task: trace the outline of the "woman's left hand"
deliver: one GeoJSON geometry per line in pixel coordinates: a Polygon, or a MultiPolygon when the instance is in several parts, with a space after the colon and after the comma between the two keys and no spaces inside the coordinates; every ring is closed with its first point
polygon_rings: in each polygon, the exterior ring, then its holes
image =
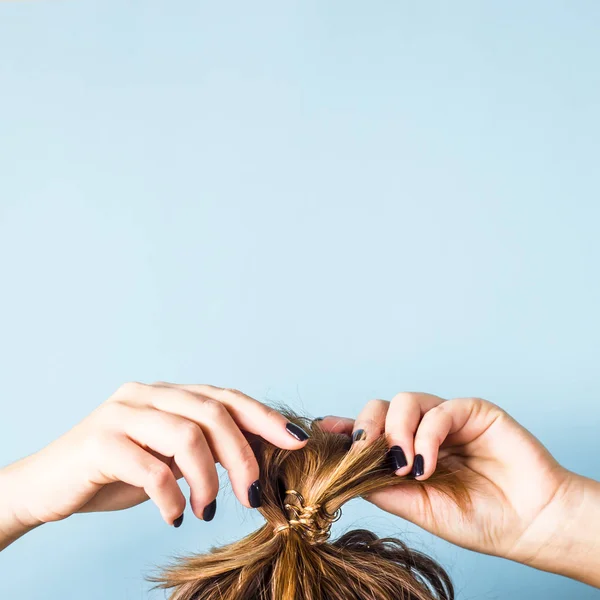
{"type": "Polygon", "coordinates": [[[580,503],[586,483],[560,465],[537,439],[496,404],[477,398],[460,398],[447,401],[437,396],[423,393],[400,393],[392,401],[374,400],[367,404],[356,420],[339,417],[327,417],[320,423],[323,429],[352,435],[356,443],[367,443],[384,434],[390,446],[389,455],[399,476],[411,476],[424,483],[422,487],[400,486],[383,489],[367,498],[383,509],[404,518],[449,541],[469,549],[526,563],[558,572],[558,563],[565,558],[560,556],[540,559],[540,546],[549,547],[567,518],[580,503]],[[468,502],[459,506],[427,483],[428,478],[435,472],[438,456],[444,456],[463,480],[468,502]]]}

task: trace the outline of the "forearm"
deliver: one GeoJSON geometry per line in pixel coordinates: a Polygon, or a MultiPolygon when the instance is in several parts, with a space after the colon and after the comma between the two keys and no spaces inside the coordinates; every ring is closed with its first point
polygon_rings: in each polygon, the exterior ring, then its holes
{"type": "Polygon", "coordinates": [[[0,469],[0,552],[19,538],[36,527],[40,523],[35,523],[31,518],[27,518],[23,513],[23,506],[20,507],[18,499],[25,491],[21,489],[19,473],[19,466],[24,460],[4,468],[0,469]]]}
{"type": "Polygon", "coordinates": [[[545,509],[543,517],[527,531],[528,547],[534,547],[536,538],[538,541],[538,549],[530,554],[526,560],[520,560],[533,567],[565,576],[600,588],[600,483],[578,475],[572,474],[565,488],[559,492],[559,496],[545,509]]]}

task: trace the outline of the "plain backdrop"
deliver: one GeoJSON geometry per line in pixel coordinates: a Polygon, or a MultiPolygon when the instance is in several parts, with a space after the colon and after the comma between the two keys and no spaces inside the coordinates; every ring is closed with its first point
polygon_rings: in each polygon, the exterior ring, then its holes
{"type": "MultiPolygon", "coordinates": [[[[130,0],[1,3],[0,9],[0,465],[43,447],[86,415],[126,380],[199,382],[238,388],[262,400],[286,402],[310,415],[356,414],[366,401],[408,390],[428,391],[446,397],[476,395],[496,401],[532,430],[568,468],[599,479],[599,295],[600,5],[593,1],[420,2],[292,1],[231,2],[130,0]]],[[[123,513],[81,515],[37,529],[0,554],[0,598],[135,600],[165,597],[150,590],[143,577],[178,553],[190,553],[237,538],[259,526],[260,516],[238,506],[224,479],[216,519],[207,525],[188,514],[180,530],[167,527],[151,503],[123,513]]],[[[455,580],[459,600],[598,599],[598,590],[519,565],[458,549],[362,502],[350,503],[335,531],[363,525],[383,534],[396,534],[443,562],[455,580]]]]}

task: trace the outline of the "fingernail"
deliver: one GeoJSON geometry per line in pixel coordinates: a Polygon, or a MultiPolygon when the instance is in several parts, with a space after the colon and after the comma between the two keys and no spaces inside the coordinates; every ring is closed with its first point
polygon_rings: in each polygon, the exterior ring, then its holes
{"type": "Polygon", "coordinates": [[[182,523],[184,518],[184,514],[182,513],[179,517],[174,520],[173,525],[175,528],[179,528],[180,527],[182,523]]]}
{"type": "Polygon", "coordinates": [[[354,431],[352,435],[352,442],[362,441],[365,440],[367,436],[365,431],[363,430],[365,429],[359,429],[355,431],[354,431]]]}
{"type": "Polygon", "coordinates": [[[414,477],[418,477],[424,474],[424,460],[422,455],[418,454],[415,457],[414,462],[411,473],[414,477]]]}
{"type": "Polygon", "coordinates": [[[217,504],[217,500],[215,499],[205,507],[203,513],[203,520],[207,522],[212,520],[214,517],[216,512],[217,504]]]}
{"type": "Polygon", "coordinates": [[[262,502],[262,496],[260,483],[257,479],[249,488],[248,493],[248,497],[249,503],[252,508],[257,508],[261,506],[262,502]]]}
{"type": "Polygon", "coordinates": [[[393,445],[388,451],[387,455],[390,466],[393,471],[395,471],[404,467],[408,464],[405,454],[402,448],[397,445],[393,445]]]}
{"type": "Polygon", "coordinates": [[[314,422],[318,422],[323,420],[325,418],[323,417],[317,417],[313,419],[314,422]]]}
{"type": "Polygon", "coordinates": [[[286,425],[286,429],[293,437],[299,441],[303,442],[309,438],[309,434],[303,429],[299,426],[293,423],[289,422],[286,425]]]}

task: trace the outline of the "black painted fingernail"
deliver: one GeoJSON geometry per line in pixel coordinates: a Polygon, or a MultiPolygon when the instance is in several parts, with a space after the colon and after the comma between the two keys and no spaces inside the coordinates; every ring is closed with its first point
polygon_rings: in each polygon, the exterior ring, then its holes
{"type": "Polygon", "coordinates": [[[388,451],[387,456],[391,470],[395,471],[404,467],[408,464],[405,454],[403,450],[400,446],[396,445],[391,447],[388,451]]]}
{"type": "Polygon", "coordinates": [[[179,517],[174,520],[173,525],[175,528],[179,528],[180,527],[182,523],[184,518],[184,514],[182,513],[179,517]]]}
{"type": "Polygon", "coordinates": [[[365,431],[363,430],[365,429],[359,429],[355,431],[354,431],[352,435],[352,442],[362,441],[366,439],[367,436],[365,431]]]}
{"type": "Polygon", "coordinates": [[[323,420],[325,418],[323,417],[317,417],[313,419],[314,422],[318,422],[323,420]]]}
{"type": "Polygon", "coordinates": [[[249,503],[252,508],[257,508],[261,506],[262,502],[262,495],[260,483],[257,479],[249,488],[248,493],[248,497],[249,503]]]}
{"type": "Polygon", "coordinates": [[[217,504],[217,500],[215,499],[205,507],[203,513],[203,520],[207,522],[212,520],[214,517],[216,512],[217,504]]]}
{"type": "Polygon", "coordinates": [[[414,462],[411,473],[414,477],[418,477],[424,475],[424,460],[422,455],[418,454],[415,457],[414,462]]]}
{"type": "Polygon", "coordinates": [[[309,434],[303,429],[299,426],[293,423],[289,422],[286,425],[286,429],[293,437],[299,441],[303,442],[309,438],[309,434]]]}

